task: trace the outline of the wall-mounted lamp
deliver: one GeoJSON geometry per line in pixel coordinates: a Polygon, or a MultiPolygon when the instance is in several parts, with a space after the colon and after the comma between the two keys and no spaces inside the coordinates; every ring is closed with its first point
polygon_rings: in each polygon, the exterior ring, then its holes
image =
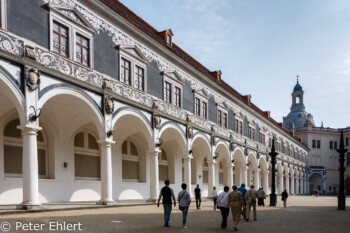
{"type": "Polygon", "coordinates": [[[30,106],[30,108],[32,108],[34,112],[34,114],[30,114],[29,117],[30,122],[36,122],[36,121],[39,117],[41,114],[41,110],[39,107],[38,111],[33,107],[35,106],[30,106]]]}
{"type": "Polygon", "coordinates": [[[64,168],[67,168],[68,167],[68,163],[66,162],[64,162],[63,165],[64,168]]]}

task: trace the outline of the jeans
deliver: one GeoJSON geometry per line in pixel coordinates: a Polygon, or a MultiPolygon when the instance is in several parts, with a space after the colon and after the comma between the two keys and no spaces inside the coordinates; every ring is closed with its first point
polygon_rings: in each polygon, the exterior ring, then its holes
{"type": "Polygon", "coordinates": [[[222,217],[222,221],[221,228],[224,229],[227,227],[227,219],[229,214],[230,208],[219,207],[221,208],[220,209],[222,217]]]}
{"type": "Polygon", "coordinates": [[[196,198],[196,205],[197,209],[199,209],[201,204],[201,199],[200,198],[196,198]]]}
{"type": "Polygon", "coordinates": [[[216,210],[217,206],[217,198],[215,197],[213,198],[214,206],[214,210],[216,210]]]}
{"type": "Polygon", "coordinates": [[[164,212],[164,224],[165,226],[169,226],[170,217],[172,209],[172,204],[163,204],[164,212]]]}
{"type": "Polygon", "coordinates": [[[186,225],[186,221],[189,207],[188,206],[186,207],[180,207],[182,208],[183,218],[182,222],[185,226],[186,225]]]}

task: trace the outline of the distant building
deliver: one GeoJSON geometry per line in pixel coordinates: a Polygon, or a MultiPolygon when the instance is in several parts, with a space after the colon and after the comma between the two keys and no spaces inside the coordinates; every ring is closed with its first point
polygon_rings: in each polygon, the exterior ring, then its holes
{"type": "MultiPolygon", "coordinates": [[[[340,134],[341,129],[325,128],[322,123],[321,127],[316,127],[312,115],[306,112],[305,109],[303,96],[304,92],[298,80],[292,92],[292,102],[291,111],[288,116],[283,118],[285,128],[289,130],[294,131],[295,135],[301,138],[304,145],[306,145],[310,150],[308,154],[309,174],[308,172],[309,188],[310,193],[314,189],[319,189],[321,193],[332,194],[337,194],[339,191],[339,155],[336,150],[339,146],[340,134]]],[[[350,194],[350,153],[347,153],[346,158],[345,165],[347,169],[345,172],[345,186],[348,194],[350,194]]],[[[344,137],[346,149],[350,149],[349,145],[350,131],[350,126],[344,129],[344,137]]]]}

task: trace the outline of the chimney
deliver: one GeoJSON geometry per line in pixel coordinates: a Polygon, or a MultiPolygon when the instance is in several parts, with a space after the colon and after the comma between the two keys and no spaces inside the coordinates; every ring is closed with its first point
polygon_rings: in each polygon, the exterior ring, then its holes
{"type": "Polygon", "coordinates": [[[264,111],[264,113],[269,120],[270,118],[270,111],[264,111]]]}
{"type": "Polygon", "coordinates": [[[220,84],[221,80],[221,76],[222,74],[221,70],[219,70],[210,72],[216,79],[218,83],[219,82],[220,84]]]}
{"type": "Polygon", "coordinates": [[[171,29],[167,29],[167,30],[162,31],[157,34],[162,37],[166,42],[167,45],[172,46],[172,40],[173,34],[171,29]]]}
{"type": "Polygon", "coordinates": [[[241,96],[243,97],[245,101],[247,101],[248,104],[252,103],[251,102],[251,95],[243,95],[245,96],[241,96]]]}

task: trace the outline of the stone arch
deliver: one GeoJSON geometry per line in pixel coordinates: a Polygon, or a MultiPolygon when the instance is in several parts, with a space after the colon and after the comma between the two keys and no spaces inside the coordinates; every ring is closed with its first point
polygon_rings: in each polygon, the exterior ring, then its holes
{"type": "Polygon", "coordinates": [[[236,147],[232,153],[232,156],[234,160],[233,175],[234,177],[232,182],[238,186],[240,186],[241,183],[246,183],[246,163],[244,154],[243,150],[239,147],[236,147]]]}
{"type": "Polygon", "coordinates": [[[68,96],[78,100],[80,103],[84,103],[84,105],[88,107],[87,111],[92,115],[89,116],[91,116],[90,120],[92,121],[95,126],[98,132],[99,139],[102,139],[106,137],[104,131],[104,118],[100,110],[96,104],[91,101],[89,97],[85,94],[83,92],[64,87],[59,87],[61,88],[56,88],[45,93],[40,99],[38,103],[38,108],[43,108],[48,101],[58,97],[61,96],[68,96]]]}
{"type": "Polygon", "coordinates": [[[15,107],[19,116],[20,121],[21,125],[26,123],[25,114],[25,109],[26,103],[24,95],[22,93],[16,84],[12,81],[10,77],[1,70],[0,71],[0,86],[1,94],[0,96],[3,95],[8,98],[15,107]]]}
{"type": "Polygon", "coordinates": [[[231,160],[230,153],[229,149],[227,145],[223,140],[219,140],[216,144],[215,149],[214,148],[215,153],[219,155],[219,156],[216,160],[218,161],[215,165],[215,173],[216,183],[220,185],[226,185],[230,186],[229,181],[230,178],[229,175],[230,174],[229,169],[233,169],[231,167],[231,160]]]}
{"type": "Polygon", "coordinates": [[[208,167],[204,168],[204,159],[206,159],[210,156],[211,152],[211,147],[209,139],[202,133],[198,132],[194,134],[192,142],[193,157],[191,160],[191,183],[194,184],[199,184],[201,185],[203,190],[206,188],[202,185],[204,184],[208,184],[208,167]]]}

